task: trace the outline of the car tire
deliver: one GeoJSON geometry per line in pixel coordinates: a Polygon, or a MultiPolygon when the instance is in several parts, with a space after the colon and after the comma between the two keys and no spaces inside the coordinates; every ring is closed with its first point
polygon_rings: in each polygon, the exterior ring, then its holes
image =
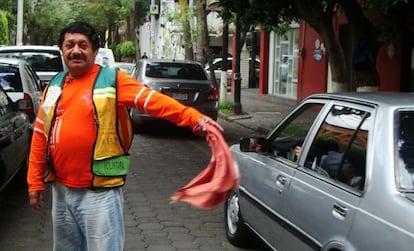
{"type": "Polygon", "coordinates": [[[225,225],[226,235],[229,242],[236,246],[241,247],[250,247],[254,245],[254,241],[253,234],[249,228],[245,224],[240,210],[239,201],[239,196],[236,191],[232,190],[228,194],[225,204],[224,210],[225,220],[225,225]]]}

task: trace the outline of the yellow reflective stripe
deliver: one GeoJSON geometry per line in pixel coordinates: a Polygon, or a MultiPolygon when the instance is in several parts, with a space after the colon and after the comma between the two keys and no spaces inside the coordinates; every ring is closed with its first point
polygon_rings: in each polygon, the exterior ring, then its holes
{"type": "Polygon", "coordinates": [[[107,88],[103,88],[95,89],[93,94],[93,98],[104,98],[108,97],[112,98],[116,98],[116,89],[113,87],[105,87],[107,88]]]}
{"type": "Polygon", "coordinates": [[[149,102],[151,97],[155,92],[153,89],[148,95],[144,103],[144,110],[146,114],[147,112],[147,106],[149,102]]]}

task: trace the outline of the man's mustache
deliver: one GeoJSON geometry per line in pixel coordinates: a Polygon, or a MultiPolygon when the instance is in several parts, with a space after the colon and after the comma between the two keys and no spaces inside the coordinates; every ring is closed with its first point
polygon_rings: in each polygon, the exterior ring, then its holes
{"type": "Polygon", "coordinates": [[[71,55],[68,57],[71,61],[73,59],[77,60],[78,59],[84,60],[87,58],[85,56],[81,55],[71,55]]]}

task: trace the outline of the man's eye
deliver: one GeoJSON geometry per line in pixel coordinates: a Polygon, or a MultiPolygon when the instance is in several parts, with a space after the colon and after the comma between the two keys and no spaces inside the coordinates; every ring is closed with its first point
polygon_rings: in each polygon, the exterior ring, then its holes
{"type": "Polygon", "coordinates": [[[67,44],[66,43],[65,48],[69,49],[73,48],[74,45],[72,44],[67,44]]]}

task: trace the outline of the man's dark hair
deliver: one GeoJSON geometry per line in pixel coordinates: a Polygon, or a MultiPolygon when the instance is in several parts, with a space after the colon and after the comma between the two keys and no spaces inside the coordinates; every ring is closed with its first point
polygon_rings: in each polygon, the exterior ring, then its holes
{"type": "Polygon", "coordinates": [[[59,43],[59,47],[62,49],[65,34],[68,33],[79,33],[84,35],[88,37],[88,38],[92,44],[92,48],[95,50],[98,50],[100,46],[99,39],[99,37],[95,29],[89,24],[85,22],[79,21],[75,22],[73,22],[68,25],[61,30],[58,43],[59,43]]]}

